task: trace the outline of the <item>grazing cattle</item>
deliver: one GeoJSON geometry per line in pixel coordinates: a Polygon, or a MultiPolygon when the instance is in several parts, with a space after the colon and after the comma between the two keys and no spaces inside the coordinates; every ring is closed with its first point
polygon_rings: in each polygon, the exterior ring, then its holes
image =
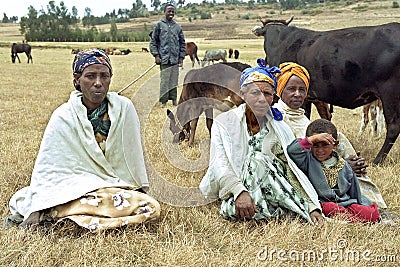
{"type": "Polygon", "coordinates": [[[114,55],[113,54],[114,49],[108,48],[104,50],[106,53],[106,54],[110,55],[114,55]]]}
{"type": "Polygon", "coordinates": [[[216,61],[221,60],[224,62],[226,62],[226,50],[218,49],[220,50],[206,50],[204,59],[203,59],[202,63],[202,67],[204,67],[204,66],[207,61],[209,66],[210,60],[214,65],[214,60],[216,61]]]}
{"type": "Polygon", "coordinates": [[[21,44],[12,43],[11,53],[12,63],[15,63],[15,59],[17,58],[19,62],[20,63],[21,63],[18,53],[25,53],[28,59],[28,62],[27,62],[29,65],[29,62],[33,63],[33,61],[31,53],[31,47],[30,45],[25,43],[21,44]]]}
{"type": "Polygon", "coordinates": [[[122,55],[122,53],[119,49],[115,49],[114,51],[113,49],[113,55],[122,55]]]}
{"type": "Polygon", "coordinates": [[[361,121],[361,123],[358,135],[360,138],[369,122],[370,125],[371,131],[373,137],[381,138],[383,133],[384,125],[384,118],[382,106],[382,103],[380,99],[376,100],[363,106],[362,116],[361,121]]]}
{"type": "Polygon", "coordinates": [[[385,158],[395,142],[400,132],[400,107],[399,103],[400,93],[398,87],[400,83],[400,23],[391,23],[375,26],[365,26],[326,31],[316,31],[290,26],[289,25],[292,19],[288,21],[278,20],[262,20],[263,27],[254,27],[253,32],[259,36],[264,36],[264,48],[269,64],[276,65],[285,61],[293,61],[305,66],[310,72],[311,78],[309,94],[310,99],[316,99],[345,108],[353,109],[371,102],[379,98],[381,99],[387,128],[385,142],[373,162],[375,164],[381,163],[385,158]]]}
{"type": "Polygon", "coordinates": [[[141,50],[143,52],[149,52],[148,48],[142,47],[141,50]]]}
{"type": "Polygon", "coordinates": [[[71,52],[71,54],[77,54],[82,50],[78,49],[72,49],[71,52]]]}
{"type": "Polygon", "coordinates": [[[127,55],[132,52],[130,49],[125,49],[127,50],[121,50],[122,55],[127,55]]]}
{"type": "Polygon", "coordinates": [[[234,105],[239,106],[243,101],[239,94],[239,83],[241,72],[245,69],[250,67],[250,65],[237,62],[231,62],[227,63],[221,63],[209,66],[199,69],[192,70],[187,73],[184,79],[183,89],[179,100],[179,104],[175,115],[168,109],[167,114],[170,119],[170,129],[174,136],[173,142],[176,143],[187,138],[189,141],[189,146],[193,145],[195,133],[199,116],[204,112],[206,117],[207,130],[211,131],[211,127],[213,122],[213,107],[225,112],[234,105]]]}
{"type": "Polygon", "coordinates": [[[228,57],[231,58],[232,58],[233,53],[233,49],[231,48],[229,48],[228,53],[228,57]]]}
{"type": "Polygon", "coordinates": [[[196,44],[193,42],[186,42],[186,55],[189,55],[190,58],[192,63],[192,67],[194,67],[195,63],[195,60],[197,60],[197,61],[200,66],[200,61],[197,55],[198,48],[196,44]]]}
{"type": "Polygon", "coordinates": [[[235,49],[234,52],[234,58],[237,59],[239,58],[239,51],[235,49]]]}

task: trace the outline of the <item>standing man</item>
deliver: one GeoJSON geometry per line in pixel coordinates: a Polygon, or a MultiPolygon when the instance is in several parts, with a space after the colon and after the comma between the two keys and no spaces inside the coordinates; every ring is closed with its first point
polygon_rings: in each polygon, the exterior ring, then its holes
{"type": "Polygon", "coordinates": [[[185,48],[185,41],[183,32],[181,26],[173,20],[175,13],[175,7],[171,4],[167,4],[164,8],[165,17],[156,23],[153,29],[151,36],[150,45],[149,45],[151,54],[155,57],[155,63],[160,66],[161,73],[160,74],[161,81],[160,82],[160,97],[159,101],[162,103],[162,107],[165,107],[168,100],[172,100],[173,105],[177,105],[177,90],[179,71],[179,67],[181,67],[186,53],[185,48]]]}

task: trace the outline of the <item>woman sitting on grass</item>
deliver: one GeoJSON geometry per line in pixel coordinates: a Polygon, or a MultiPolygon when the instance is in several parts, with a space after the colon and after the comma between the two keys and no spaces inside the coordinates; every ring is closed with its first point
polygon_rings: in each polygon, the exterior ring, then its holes
{"type": "MultiPolygon", "coordinates": [[[[279,65],[281,72],[278,78],[277,93],[280,99],[273,107],[277,108],[283,115],[283,119],[289,126],[297,138],[304,138],[307,126],[310,124],[310,120],[304,115],[304,109],[301,108],[306,98],[310,83],[310,75],[306,68],[296,63],[290,62],[285,62],[279,65]]],[[[380,208],[385,209],[387,208],[386,204],[378,188],[366,174],[366,168],[369,166],[365,163],[365,159],[358,155],[350,142],[343,133],[338,132],[338,138],[339,144],[336,150],[337,153],[348,162],[355,173],[359,181],[362,192],[368,199],[375,203],[377,203],[380,208]]]]}
{"type": "Polygon", "coordinates": [[[338,138],[337,130],[333,123],[324,119],[317,119],[309,124],[306,131],[306,138],[301,138],[294,141],[287,148],[289,155],[297,165],[308,177],[317,192],[322,207],[322,211],[325,216],[331,217],[342,213],[350,222],[376,222],[380,219],[377,204],[372,204],[361,192],[357,177],[347,162],[334,151],[338,145],[337,136],[338,138]]]}
{"type": "Polygon", "coordinates": [[[321,214],[317,195],[313,187],[307,178],[287,156],[286,148],[295,138],[291,130],[282,120],[282,116],[279,111],[270,107],[276,87],[276,80],[275,75],[281,71],[275,67],[269,68],[263,59],[259,59],[257,67],[245,69],[242,73],[240,81],[240,93],[245,103],[216,117],[211,130],[210,161],[208,170],[200,185],[200,189],[206,197],[222,199],[220,213],[224,218],[233,220],[244,219],[269,219],[284,215],[298,215],[311,223],[323,223],[324,219],[321,214]]]}
{"type": "Polygon", "coordinates": [[[23,227],[35,226],[48,221],[56,221],[67,218],[88,229],[95,230],[118,227],[129,224],[138,224],[158,217],[160,213],[159,203],[143,192],[149,187],[145,168],[140,136],[139,121],[135,108],[130,100],[115,93],[108,93],[112,75],[112,69],[110,59],[104,51],[95,48],[78,52],[73,62],[73,71],[75,91],[71,93],[69,100],[54,111],[46,128],[32,174],[30,186],[23,188],[14,194],[10,201],[11,216],[5,218],[5,225],[19,225],[23,227]]]}

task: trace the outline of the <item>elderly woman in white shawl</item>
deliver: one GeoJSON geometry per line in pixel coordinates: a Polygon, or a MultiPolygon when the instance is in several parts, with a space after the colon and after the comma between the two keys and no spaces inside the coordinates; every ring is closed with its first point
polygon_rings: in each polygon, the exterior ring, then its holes
{"type": "Polygon", "coordinates": [[[282,120],[282,116],[278,110],[270,107],[276,87],[276,80],[275,75],[281,71],[275,67],[269,68],[263,59],[258,59],[258,66],[244,70],[240,80],[240,92],[245,103],[238,107],[222,114],[217,117],[212,127],[211,134],[210,164],[207,172],[200,185],[200,189],[205,196],[211,198],[220,198],[222,201],[220,213],[224,218],[233,220],[242,219],[269,219],[284,215],[297,215],[314,224],[324,223],[317,194],[307,178],[288,157],[286,148],[295,138],[291,130],[282,120]]]}
{"type": "Polygon", "coordinates": [[[30,185],[16,192],[10,201],[11,216],[4,219],[5,226],[15,224],[24,227],[37,225],[46,221],[56,221],[67,218],[90,230],[97,230],[117,227],[129,224],[137,224],[160,217],[160,205],[156,200],[144,193],[148,188],[148,181],[145,168],[140,136],[139,121],[135,108],[130,100],[116,94],[108,92],[112,74],[110,59],[104,51],[96,49],[88,49],[77,54],[73,63],[73,81],[76,91],[71,93],[69,101],[55,110],[46,128],[32,174],[30,185]]]}

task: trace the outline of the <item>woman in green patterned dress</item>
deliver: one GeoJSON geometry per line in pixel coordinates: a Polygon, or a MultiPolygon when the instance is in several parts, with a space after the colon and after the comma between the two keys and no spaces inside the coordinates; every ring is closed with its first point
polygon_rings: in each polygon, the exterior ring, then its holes
{"type": "Polygon", "coordinates": [[[297,215],[309,222],[316,224],[324,222],[318,200],[317,194],[307,178],[287,156],[286,146],[294,140],[294,135],[288,126],[283,122],[281,113],[270,106],[272,102],[276,86],[276,80],[275,75],[280,72],[278,68],[267,66],[264,60],[258,59],[258,66],[244,70],[240,79],[241,95],[245,103],[236,108],[217,116],[211,131],[210,158],[209,168],[200,185],[200,189],[205,196],[211,198],[220,198],[222,201],[220,213],[225,219],[269,219],[284,215],[297,215]]]}

